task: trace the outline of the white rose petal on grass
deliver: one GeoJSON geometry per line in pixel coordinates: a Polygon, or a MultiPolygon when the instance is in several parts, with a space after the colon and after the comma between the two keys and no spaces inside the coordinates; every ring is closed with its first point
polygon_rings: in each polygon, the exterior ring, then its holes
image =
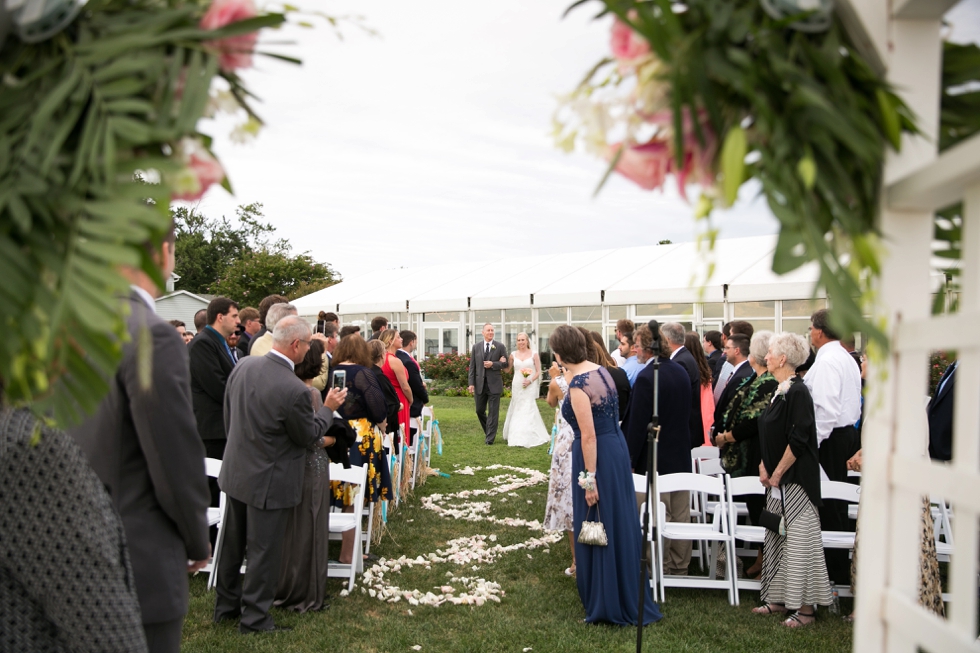
{"type": "Polygon", "coordinates": [[[533,649],[532,647],[526,647],[522,649],[523,653],[527,653],[534,650],[533,649]]]}
{"type": "Polygon", "coordinates": [[[346,597],[350,594],[349,593],[347,589],[344,589],[340,591],[339,596],[342,597],[346,597]]]}
{"type": "Polygon", "coordinates": [[[412,649],[413,650],[418,651],[422,650],[422,646],[420,645],[415,645],[411,647],[412,649]]]}

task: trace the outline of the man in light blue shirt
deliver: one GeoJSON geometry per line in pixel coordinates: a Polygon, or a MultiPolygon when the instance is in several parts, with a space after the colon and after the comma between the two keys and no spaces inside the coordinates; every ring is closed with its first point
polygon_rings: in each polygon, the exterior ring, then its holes
{"type": "Polygon", "coordinates": [[[631,355],[620,367],[627,375],[631,387],[633,386],[640,371],[645,367],[649,360],[649,355],[642,348],[638,348],[633,339],[632,334],[622,336],[624,341],[626,341],[630,348],[631,355]]]}

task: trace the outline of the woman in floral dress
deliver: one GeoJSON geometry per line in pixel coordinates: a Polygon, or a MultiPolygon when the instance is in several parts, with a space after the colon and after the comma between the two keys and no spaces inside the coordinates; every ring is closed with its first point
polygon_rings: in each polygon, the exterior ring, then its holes
{"type": "Polygon", "coordinates": [[[559,410],[556,416],[557,432],[554,445],[544,523],[545,530],[558,531],[567,531],[572,553],[572,566],[565,569],[565,575],[575,576],[575,544],[573,534],[574,523],[573,519],[571,453],[574,436],[573,429],[561,415],[561,408],[567,396],[570,375],[557,364],[553,363],[549,371],[551,379],[547,399],[549,405],[559,410]]]}

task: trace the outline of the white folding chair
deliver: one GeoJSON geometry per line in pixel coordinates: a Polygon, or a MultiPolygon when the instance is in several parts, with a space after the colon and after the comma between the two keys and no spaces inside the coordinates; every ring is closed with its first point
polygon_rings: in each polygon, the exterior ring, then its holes
{"type": "Polygon", "coordinates": [[[695,465],[697,460],[711,460],[720,458],[720,448],[712,446],[703,445],[698,447],[691,449],[692,465],[692,471],[696,471],[695,465]]]}
{"type": "Polygon", "coordinates": [[[329,519],[329,538],[333,540],[342,539],[342,534],[354,529],[354,542],[358,544],[353,550],[351,563],[328,562],[328,577],[348,578],[348,591],[352,591],[357,573],[363,572],[363,547],[359,545],[362,541],[362,522],[367,472],[367,466],[353,466],[348,469],[337,463],[330,463],[329,473],[331,481],[338,481],[355,485],[356,489],[352,503],[352,512],[331,512],[329,519]]]}
{"type": "MultiPolygon", "coordinates": [[[[821,484],[821,500],[838,500],[845,501],[853,505],[859,504],[861,487],[855,484],[837,481],[823,480],[821,484]]],[[[820,531],[824,548],[833,549],[845,549],[853,553],[856,533],[848,531],[820,531]]],[[[852,595],[850,586],[838,585],[839,596],[848,597],[852,595]]],[[[849,506],[848,515],[852,511],[849,506]]]]}
{"type": "MultiPolygon", "coordinates": [[[[216,585],[216,570],[223,540],[223,523],[225,519],[227,507],[227,499],[225,493],[221,491],[219,501],[219,507],[209,507],[207,510],[208,526],[217,526],[217,536],[211,561],[201,571],[209,574],[206,590],[211,591],[216,585]]],[[[207,476],[217,479],[220,473],[222,461],[217,459],[205,458],[205,468],[207,476]]]]}
{"type": "MultiPolygon", "coordinates": [[[[652,535],[652,531],[655,527],[655,518],[651,512],[650,517],[649,526],[651,530],[647,537],[647,541],[650,551],[650,559],[652,563],[653,571],[650,581],[654,600],[660,601],[662,568],[658,568],[657,560],[658,562],[656,543],[652,535]]],[[[641,528],[642,530],[643,516],[645,512],[649,512],[649,507],[650,503],[647,499],[647,488],[646,475],[634,474],[632,476],[635,494],[643,498],[643,503],[638,509],[641,528]]]]}
{"type": "Polygon", "coordinates": [[[951,509],[942,497],[932,496],[930,499],[932,512],[934,521],[934,533],[936,542],[937,558],[942,562],[948,562],[953,552],[954,548],[953,532],[951,526],[951,509]]]}
{"type": "Polygon", "coordinates": [[[666,509],[663,502],[658,502],[657,565],[660,570],[661,600],[665,599],[664,587],[694,587],[727,590],[730,604],[735,605],[734,543],[729,527],[728,504],[723,479],[692,473],[678,473],[659,476],[657,482],[658,491],[662,494],[671,492],[684,491],[719,496],[718,505],[712,515],[712,523],[683,523],[666,521],[666,509]],[[664,539],[699,541],[709,541],[716,545],[721,544],[726,547],[726,579],[720,580],[715,577],[715,556],[709,552],[708,559],[709,576],[668,576],[663,573],[664,539]]]}
{"type": "MultiPolygon", "coordinates": [[[[733,501],[733,497],[748,495],[765,495],[765,489],[758,476],[732,478],[726,475],[725,481],[729,508],[729,517],[734,541],[740,540],[747,543],[764,543],[765,537],[765,528],[761,526],[750,525],[746,524],[742,525],[737,523],[737,512],[733,501]]],[[[756,590],[761,590],[761,581],[750,579],[741,579],[735,578],[735,604],[739,606],[739,589],[756,590]]]]}

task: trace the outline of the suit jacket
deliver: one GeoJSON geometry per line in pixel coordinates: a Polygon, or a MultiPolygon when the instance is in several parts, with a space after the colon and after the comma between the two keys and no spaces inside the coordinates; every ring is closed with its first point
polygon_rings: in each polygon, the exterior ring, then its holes
{"type": "MultiPolygon", "coordinates": [[[[158,317],[136,293],[127,298],[132,311],[126,321],[130,339],[123,347],[123,360],[110,384],[110,390],[94,414],[71,432],[109,493],[123,523],[144,623],[157,623],[182,618],[187,613],[188,591],[187,559],[205,560],[209,553],[207,509],[211,499],[204,465],[205,449],[197,433],[192,405],[186,345],[170,324],[158,317]],[[144,388],[140,381],[139,343],[148,331],[151,344],[151,385],[144,388]]],[[[64,509],[74,509],[70,502],[64,509]]]]}
{"type": "MultiPolygon", "coordinates": [[[[659,421],[661,428],[658,449],[658,472],[662,474],[691,472],[690,440],[689,431],[691,403],[690,381],[685,369],[671,359],[661,358],[659,384],[659,421]]],[[[629,407],[622,429],[627,441],[632,466],[636,474],[645,474],[647,470],[647,428],[653,413],[653,389],[654,367],[652,362],[640,371],[632,389],[629,407]]]]}
{"type": "Polygon", "coordinates": [[[712,388],[714,388],[717,383],[718,379],[724,360],[724,353],[720,350],[716,350],[707,356],[708,364],[712,372],[712,388]]]}
{"type": "Polygon", "coordinates": [[[192,398],[199,436],[205,440],[225,439],[225,427],[223,419],[223,403],[227,380],[235,365],[229,357],[222,337],[211,329],[205,328],[194,338],[189,348],[192,398]]]}
{"type": "Polygon", "coordinates": [[[237,346],[239,360],[248,355],[251,342],[253,340],[251,335],[246,332],[242,332],[237,346]]]}
{"type": "Polygon", "coordinates": [[[625,419],[628,409],[631,392],[631,386],[626,372],[616,367],[606,367],[615,385],[618,396],[619,408],[619,417],[620,421],[625,419]]]}
{"type": "Polygon", "coordinates": [[[714,423],[717,425],[722,424],[723,420],[724,412],[739,388],[743,380],[752,376],[754,371],[747,359],[731,376],[723,390],[715,407],[714,418],[714,423]]]}
{"type": "Polygon", "coordinates": [[[273,347],[273,339],[272,332],[267,331],[261,336],[256,335],[255,339],[251,343],[249,355],[258,357],[265,356],[273,347]]]}
{"type": "Polygon", "coordinates": [[[929,430],[929,454],[933,460],[948,461],[952,459],[952,435],[954,404],[954,391],[956,379],[955,368],[951,365],[944,373],[937,387],[937,391],[931,399],[927,407],[927,411],[929,430]]]}
{"type": "Polygon", "coordinates": [[[396,355],[402,362],[407,370],[409,383],[413,396],[413,401],[410,408],[410,417],[416,417],[421,416],[422,409],[429,400],[428,393],[423,380],[418,362],[409,354],[402,350],[397,350],[396,355]]]}
{"type": "Polygon", "coordinates": [[[692,353],[685,347],[681,347],[671,360],[685,369],[690,380],[691,386],[691,412],[689,416],[690,448],[695,448],[704,444],[704,428],[701,408],[700,371],[692,353]]]}
{"type": "Polygon", "coordinates": [[[325,406],[314,413],[308,387],[298,379],[286,360],[271,352],[263,356],[250,355],[237,366],[229,378],[224,404],[228,443],[218,481],[219,487],[231,497],[257,508],[271,510],[296,507],[301,501],[307,449],[316,445],[333,423],[333,411],[325,406]]]}
{"type": "Polygon", "coordinates": [[[503,384],[501,370],[507,367],[506,362],[501,363],[499,358],[503,357],[506,361],[508,354],[506,347],[501,341],[493,340],[491,344],[491,351],[489,359],[485,358],[485,341],[482,340],[472,346],[468,376],[468,385],[475,386],[475,394],[481,394],[485,383],[487,385],[489,393],[497,395],[502,394],[503,384]],[[487,360],[493,361],[491,369],[485,369],[483,363],[487,360]]]}

